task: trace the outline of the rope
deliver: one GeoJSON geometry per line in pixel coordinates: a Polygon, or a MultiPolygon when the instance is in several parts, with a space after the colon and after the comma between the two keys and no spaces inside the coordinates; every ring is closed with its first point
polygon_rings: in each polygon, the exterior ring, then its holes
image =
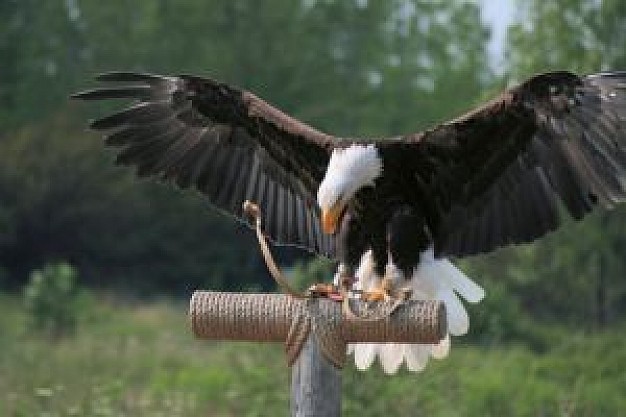
{"type": "MultiPolygon", "coordinates": [[[[309,335],[313,332],[322,352],[331,362],[340,367],[345,360],[347,343],[438,343],[445,335],[447,330],[445,307],[440,301],[409,301],[400,305],[392,316],[384,320],[372,320],[352,319],[345,316],[339,303],[323,298],[297,299],[285,294],[257,294],[196,291],[191,298],[189,313],[192,330],[196,336],[203,339],[284,342],[288,364],[294,363],[309,335]]],[[[363,301],[351,299],[352,307],[359,317],[371,309],[363,301]]],[[[390,308],[391,303],[387,303],[384,308],[390,308]]]]}
{"type": "Polygon", "coordinates": [[[275,263],[262,231],[261,217],[259,206],[247,200],[243,203],[243,211],[255,219],[255,228],[256,234],[262,253],[266,265],[271,275],[282,290],[284,292],[298,299],[308,298],[307,295],[296,290],[290,285],[288,281],[283,275],[275,263]]]}
{"type": "MultiPolygon", "coordinates": [[[[261,250],[263,257],[270,274],[283,292],[297,299],[305,299],[318,298],[310,292],[300,292],[292,287],[282,273],[276,264],[269,248],[262,230],[261,213],[260,209],[258,205],[247,200],[243,204],[243,210],[255,220],[255,231],[261,250]]],[[[337,289],[342,299],[342,308],[345,314],[349,319],[369,321],[376,321],[385,319],[392,315],[409,297],[403,292],[401,297],[394,298],[390,307],[387,302],[381,303],[378,309],[365,311],[359,315],[355,313],[350,304],[350,293],[341,282],[337,289]]]]}

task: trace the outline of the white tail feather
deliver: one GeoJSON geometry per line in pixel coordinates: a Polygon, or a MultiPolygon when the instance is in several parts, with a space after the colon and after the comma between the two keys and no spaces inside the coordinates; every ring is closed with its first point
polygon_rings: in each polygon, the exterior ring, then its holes
{"type": "Polygon", "coordinates": [[[478,303],[484,298],[485,294],[484,289],[471,280],[451,263],[446,260],[441,260],[441,265],[445,271],[445,275],[448,281],[456,293],[458,294],[469,303],[478,303]]]}
{"type": "MultiPolygon", "coordinates": [[[[469,317],[459,297],[471,303],[479,302],[484,296],[484,290],[466,276],[446,259],[434,259],[432,248],[421,254],[420,263],[414,272],[409,284],[413,292],[413,299],[426,300],[434,299],[442,301],[446,307],[449,334],[437,344],[380,344],[366,343],[349,345],[348,353],[354,352],[356,367],[361,370],[369,368],[378,355],[384,372],[388,374],[396,373],[404,361],[408,369],[412,371],[420,371],[424,369],[430,357],[437,359],[445,358],[448,354],[450,347],[450,335],[459,336],[467,333],[469,326],[469,317]]],[[[369,290],[378,284],[381,278],[375,274],[372,256],[370,250],[363,255],[359,268],[356,273],[358,279],[355,285],[356,289],[369,290]]]]}
{"type": "Polygon", "coordinates": [[[407,369],[410,371],[418,372],[424,369],[428,361],[430,355],[431,347],[430,345],[407,344],[403,345],[405,349],[404,357],[406,361],[407,369]]]}
{"type": "Polygon", "coordinates": [[[387,374],[395,374],[400,367],[404,359],[405,350],[404,345],[391,343],[388,343],[380,345],[379,350],[379,357],[383,371],[387,374]]]}
{"type": "Polygon", "coordinates": [[[438,293],[438,297],[444,304],[446,308],[448,323],[448,331],[451,335],[458,336],[466,334],[469,329],[469,317],[462,303],[453,291],[448,289],[449,290],[442,290],[438,293]]]}
{"type": "Polygon", "coordinates": [[[441,359],[446,358],[448,354],[450,349],[450,336],[448,333],[438,344],[432,345],[431,354],[434,359],[441,359]]]}
{"type": "Polygon", "coordinates": [[[369,368],[375,360],[377,351],[377,345],[372,343],[363,343],[361,344],[354,344],[354,354],[355,366],[360,370],[365,370],[369,368]]]}

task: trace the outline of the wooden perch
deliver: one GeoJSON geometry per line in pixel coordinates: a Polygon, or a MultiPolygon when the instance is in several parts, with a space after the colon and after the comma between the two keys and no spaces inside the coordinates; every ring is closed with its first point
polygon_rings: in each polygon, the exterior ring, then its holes
{"type": "Polygon", "coordinates": [[[340,303],[321,298],[298,299],[282,294],[251,294],[198,291],[193,294],[190,304],[190,319],[193,332],[199,338],[209,339],[284,342],[289,366],[294,363],[312,330],[323,355],[337,367],[341,368],[345,360],[347,343],[371,342],[421,343],[438,343],[447,333],[445,306],[439,301],[408,301],[395,308],[391,314],[386,313],[389,303],[368,304],[359,300],[350,300],[352,309],[359,317],[346,317],[340,303]]]}

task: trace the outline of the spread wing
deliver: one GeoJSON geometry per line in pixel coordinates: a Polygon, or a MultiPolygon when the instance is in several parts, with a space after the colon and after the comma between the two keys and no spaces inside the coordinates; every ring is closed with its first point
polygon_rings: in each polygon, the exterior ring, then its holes
{"type": "Polygon", "coordinates": [[[566,72],[556,72],[536,76],[505,92],[498,98],[458,119],[427,132],[404,138],[421,155],[418,159],[421,165],[418,177],[430,196],[426,204],[437,255],[464,256],[488,251],[507,244],[529,242],[558,227],[561,207],[578,220],[598,205],[608,208],[626,199],[626,72],[604,73],[582,77],[566,72]]]}
{"type": "Polygon", "coordinates": [[[248,223],[241,204],[246,200],[254,201],[262,208],[265,233],[276,243],[298,246],[326,256],[334,256],[334,237],[322,234],[319,220],[320,214],[315,199],[316,191],[325,171],[335,139],[288,116],[252,94],[212,80],[189,76],[174,77],[124,72],[100,74],[99,81],[116,83],[105,87],[79,93],[72,97],[88,100],[113,99],[135,99],[130,106],[119,112],[92,122],[91,128],[106,133],[105,143],[118,150],[117,164],[136,166],[138,176],[153,176],[175,183],[182,188],[195,187],[220,209],[248,223]]]}

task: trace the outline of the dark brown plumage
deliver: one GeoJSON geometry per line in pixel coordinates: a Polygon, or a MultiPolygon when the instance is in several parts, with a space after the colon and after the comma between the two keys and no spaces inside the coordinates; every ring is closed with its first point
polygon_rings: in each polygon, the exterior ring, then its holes
{"type": "MultiPolygon", "coordinates": [[[[373,188],[358,192],[349,210],[365,230],[378,212],[385,218],[375,220],[385,225],[398,207],[412,206],[424,223],[424,235],[434,246],[436,255],[461,256],[485,252],[504,245],[531,241],[559,226],[559,200],[574,218],[581,218],[595,206],[611,207],[626,197],[626,72],[606,73],[580,77],[564,71],[538,75],[504,92],[501,96],[459,118],[421,133],[383,140],[342,141],[291,118],[250,93],[210,80],[189,76],[169,77],[130,73],[107,73],[98,78],[118,85],[75,94],[78,99],[132,98],[137,100],[130,108],[93,122],[90,127],[106,132],[106,143],[119,149],[118,163],[136,166],[138,173],[172,181],[184,188],[193,186],[208,196],[213,204],[242,220],[241,203],[248,198],[262,206],[267,235],[278,243],[295,245],[333,258],[336,254],[335,236],[324,235],[320,228],[320,213],[315,197],[333,149],[355,143],[374,143],[380,154],[385,169],[373,188]]],[[[368,246],[382,245],[372,240],[386,238],[372,232],[368,246]]]]}
{"type": "Polygon", "coordinates": [[[328,256],[334,254],[334,238],[323,234],[320,228],[319,211],[315,199],[315,191],[325,172],[325,167],[335,139],[311,128],[277,110],[252,94],[213,81],[190,76],[168,77],[146,74],[117,72],[99,75],[98,80],[119,83],[123,86],[96,89],[77,94],[73,97],[89,100],[120,98],[133,98],[139,100],[125,110],[92,122],[90,128],[106,132],[105,144],[119,149],[117,163],[136,166],[138,176],[154,176],[175,183],[182,188],[193,186],[208,196],[211,202],[224,211],[246,221],[241,204],[246,199],[257,202],[262,206],[266,232],[275,242],[294,245],[328,256]]]}
{"type": "Polygon", "coordinates": [[[581,77],[565,72],[556,72],[537,76],[514,88],[480,109],[424,135],[420,141],[436,145],[446,143],[449,151],[442,154],[434,152],[435,176],[440,183],[432,188],[431,195],[438,195],[440,207],[435,216],[442,214],[434,234],[436,254],[464,255],[484,252],[509,243],[529,242],[556,228],[559,223],[559,200],[574,218],[580,219],[597,205],[607,208],[626,199],[626,73],[610,73],[581,77]]]}

